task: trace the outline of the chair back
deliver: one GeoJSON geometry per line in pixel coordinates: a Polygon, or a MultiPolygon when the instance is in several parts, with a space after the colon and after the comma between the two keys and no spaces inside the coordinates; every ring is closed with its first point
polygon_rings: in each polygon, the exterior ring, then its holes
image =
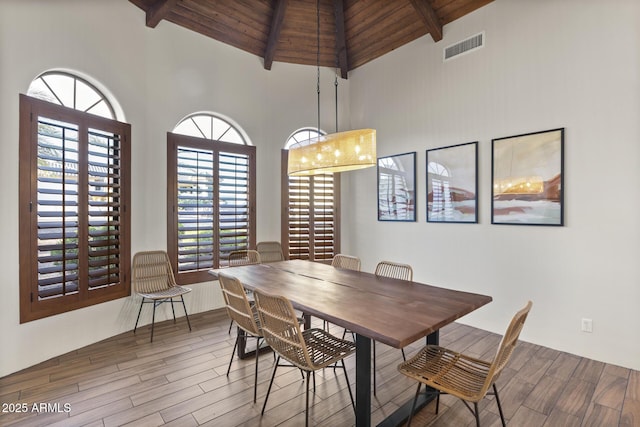
{"type": "Polygon", "coordinates": [[[375,272],[375,276],[411,281],[413,280],[413,271],[411,266],[407,264],[403,264],[389,261],[382,261],[377,264],[375,272]]]}
{"type": "Polygon", "coordinates": [[[307,347],[300,328],[299,321],[296,316],[293,307],[288,299],[282,296],[267,295],[255,289],[254,296],[258,312],[263,335],[265,340],[270,347],[282,357],[294,365],[304,370],[309,370],[313,369],[313,364],[309,355],[307,347]]]}
{"type": "Polygon", "coordinates": [[[138,293],[150,293],[159,292],[167,289],[176,286],[174,275],[171,266],[168,255],[165,251],[143,251],[135,254],[132,261],[132,281],[133,289],[138,293]]]}
{"type": "Polygon", "coordinates": [[[357,271],[361,271],[361,262],[359,258],[355,256],[353,256],[342,254],[337,254],[333,257],[331,265],[336,268],[340,268],[352,270],[357,271]]]}
{"type": "Polygon", "coordinates": [[[526,305],[514,315],[505,333],[502,338],[495,357],[493,361],[483,388],[484,393],[494,383],[508,362],[515,348],[518,339],[528,315],[532,306],[532,302],[528,301],[526,305]]]}
{"type": "Polygon", "coordinates": [[[285,260],[280,242],[276,241],[263,241],[256,244],[256,249],[260,255],[262,263],[276,262],[285,260]]]}
{"type": "Polygon", "coordinates": [[[259,253],[255,250],[239,250],[230,252],[228,260],[230,267],[237,266],[259,264],[261,263],[261,258],[259,253]]]}
{"type": "Polygon", "coordinates": [[[261,336],[260,329],[256,318],[256,314],[252,309],[242,284],[237,278],[226,274],[220,271],[218,274],[219,281],[224,297],[226,310],[231,320],[235,321],[238,326],[249,334],[256,336],[261,336]]]}

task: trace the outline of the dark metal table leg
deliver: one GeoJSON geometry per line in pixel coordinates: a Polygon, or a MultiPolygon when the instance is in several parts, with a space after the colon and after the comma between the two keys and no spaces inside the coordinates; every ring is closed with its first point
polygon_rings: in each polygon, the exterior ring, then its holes
{"type": "Polygon", "coordinates": [[[356,333],[356,427],[369,427],[371,424],[371,339],[356,333]]]}
{"type": "MultiPolygon", "coordinates": [[[[391,427],[402,426],[408,420],[413,404],[413,398],[404,404],[388,417],[379,424],[378,427],[391,427]]],[[[417,411],[428,404],[435,396],[432,388],[426,386],[426,390],[418,396],[415,409],[417,411]]],[[[437,345],[439,342],[439,331],[436,331],[426,337],[426,344],[431,345],[437,345]]]]}

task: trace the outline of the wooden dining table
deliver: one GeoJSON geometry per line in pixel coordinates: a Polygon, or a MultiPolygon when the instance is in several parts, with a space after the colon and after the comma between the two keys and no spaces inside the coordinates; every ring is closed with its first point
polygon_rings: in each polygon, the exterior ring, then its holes
{"type": "MultiPolygon", "coordinates": [[[[215,278],[220,270],[238,278],[247,289],[283,296],[289,299],[295,308],[307,314],[345,328],[356,334],[356,427],[371,426],[371,339],[399,349],[426,337],[427,344],[438,344],[440,328],[492,301],[490,296],[437,287],[416,282],[380,277],[370,273],[337,268],[322,263],[299,260],[292,260],[265,264],[241,266],[209,271],[215,278]]],[[[412,403],[411,399],[377,425],[385,427],[400,425],[407,420],[412,403]]],[[[422,395],[418,403],[419,408],[429,402],[428,395],[422,395]]]]}

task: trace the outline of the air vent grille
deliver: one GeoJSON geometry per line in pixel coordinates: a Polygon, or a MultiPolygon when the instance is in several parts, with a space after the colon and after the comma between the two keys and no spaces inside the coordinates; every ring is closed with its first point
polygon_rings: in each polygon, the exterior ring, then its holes
{"type": "Polygon", "coordinates": [[[461,55],[469,53],[483,47],[485,42],[485,34],[486,33],[482,32],[445,48],[443,52],[444,53],[443,60],[447,61],[461,55]]]}

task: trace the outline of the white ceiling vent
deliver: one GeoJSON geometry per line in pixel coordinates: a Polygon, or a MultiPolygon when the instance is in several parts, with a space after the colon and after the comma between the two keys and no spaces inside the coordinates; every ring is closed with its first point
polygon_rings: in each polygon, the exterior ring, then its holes
{"type": "Polygon", "coordinates": [[[464,40],[444,48],[443,53],[443,61],[447,61],[457,57],[461,55],[469,53],[474,51],[483,47],[485,43],[485,33],[481,32],[464,40]]]}

